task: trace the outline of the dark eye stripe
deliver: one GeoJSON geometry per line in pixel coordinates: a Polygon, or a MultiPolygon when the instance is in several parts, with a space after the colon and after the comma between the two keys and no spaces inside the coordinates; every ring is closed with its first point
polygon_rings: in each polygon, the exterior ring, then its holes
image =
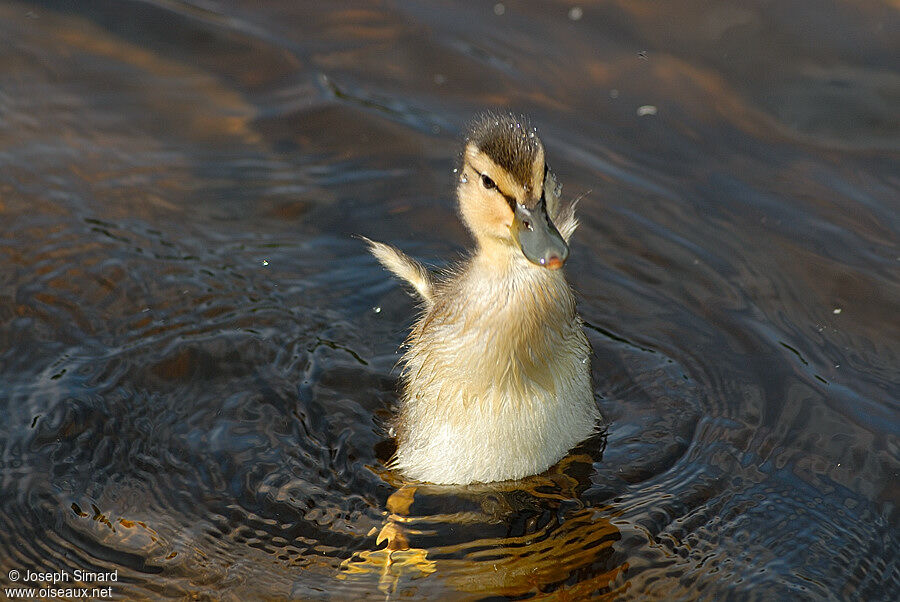
{"type": "Polygon", "coordinates": [[[482,184],[485,189],[492,190],[490,189],[496,190],[502,195],[507,202],[513,212],[515,212],[517,204],[517,200],[513,196],[503,193],[492,179],[482,172],[481,177],[482,184]]]}

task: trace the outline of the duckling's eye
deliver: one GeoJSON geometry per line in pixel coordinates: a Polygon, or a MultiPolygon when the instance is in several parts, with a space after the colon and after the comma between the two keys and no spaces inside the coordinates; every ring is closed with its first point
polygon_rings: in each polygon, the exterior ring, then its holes
{"type": "Polygon", "coordinates": [[[498,188],[496,184],[490,177],[485,174],[481,174],[481,181],[484,188],[489,190],[498,188]]]}

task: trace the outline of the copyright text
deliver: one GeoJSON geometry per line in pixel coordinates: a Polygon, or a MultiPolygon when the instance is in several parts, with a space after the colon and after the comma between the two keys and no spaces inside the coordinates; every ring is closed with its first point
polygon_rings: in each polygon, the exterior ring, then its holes
{"type": "Polygon", "coordinates": [[[8,599],[24,598],[31,599],[76,598],[112,598],[112,586],[103,584],[118,582],[118,569],[111,572],[97,572],[78,569],[47,572],[38,572],[30,570],[21,571],[13,569],[6,574],[11,584],[34,585],[41,585],[47,587],[3,587],[2,591],[8,599]]]}

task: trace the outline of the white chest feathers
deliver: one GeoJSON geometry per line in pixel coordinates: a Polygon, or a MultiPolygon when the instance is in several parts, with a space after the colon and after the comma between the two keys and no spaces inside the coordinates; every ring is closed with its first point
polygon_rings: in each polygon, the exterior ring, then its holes
{"type": "Polygon", "coordinates": [[[435,291],[435,298],[414,328],[404,360],[402,406],[397,420],[398,446],[395,467],[409,478],[436,483],[460,484],[516,479],[543,472],[563,457],[570,449],[593,433],[599,416],[590,385],[589,347],[574,309],[573,297],[560,273],[541,269],[496,273],[474,261],[467,270],[435,291]]]}

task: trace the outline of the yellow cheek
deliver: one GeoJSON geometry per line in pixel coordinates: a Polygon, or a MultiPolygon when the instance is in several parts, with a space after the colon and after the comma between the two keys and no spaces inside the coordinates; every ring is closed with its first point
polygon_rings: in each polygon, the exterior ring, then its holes
{"type": "Polygon", "coordinates": [[[508,228],[513,224],[513,216],[504,199],[498,198],[498,195],[487,195],[490,197],[485,199],[492,222],[500,226],[508,228]]]}
{"type": "Polygon", "coordinates": [[[467,225],[477,237],[482,236],[493,238],[508,239],[515,236],[512,230],[514,215],[504,197],[495,191],[484,189],[479,178],[467,171],[467,181],[462,183],[459,192],[459,196],[461,212],[467,225]]]}

